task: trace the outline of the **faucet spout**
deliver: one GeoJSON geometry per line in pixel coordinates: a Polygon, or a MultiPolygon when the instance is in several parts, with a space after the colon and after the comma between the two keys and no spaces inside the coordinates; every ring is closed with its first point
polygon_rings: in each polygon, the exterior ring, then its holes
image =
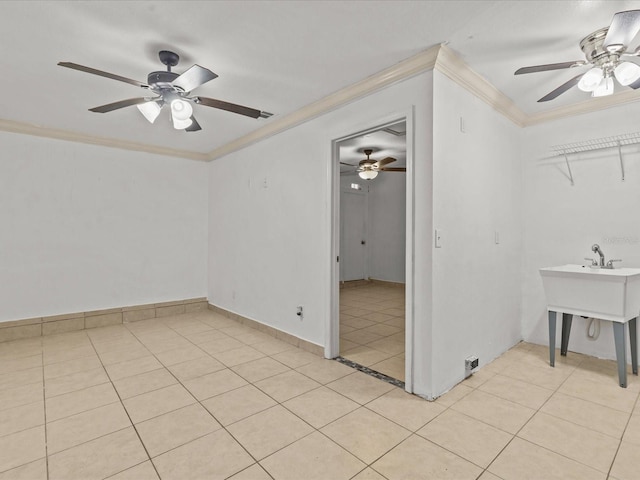
{"type": "Polygon", "coordinates": [[[605,266],[605,257],[603,253],[598,244],[594,244],[592,247],[592,251],[598,254],[600,258],[599,266],[603,267],[605,266]]]}

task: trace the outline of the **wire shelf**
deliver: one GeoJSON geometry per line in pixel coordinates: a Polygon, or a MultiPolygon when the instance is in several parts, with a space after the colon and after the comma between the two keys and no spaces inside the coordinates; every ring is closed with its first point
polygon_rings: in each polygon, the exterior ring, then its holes
{"type": "Polygon", "coordinates": [[[636,144],[640,144],[640,132],[625,134],[615,136],[589,140],[585,141],[553,146],[550,148],[556,155],[560,155],[590,151],[621,146],[636,144]]]}

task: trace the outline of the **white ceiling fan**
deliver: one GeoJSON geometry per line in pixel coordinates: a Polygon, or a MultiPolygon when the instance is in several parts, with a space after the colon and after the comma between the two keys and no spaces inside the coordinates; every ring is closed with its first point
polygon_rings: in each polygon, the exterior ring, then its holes
{"type": "Polygon", "coordinates": [[[537,101],[544,102],[552,100],[577,85],[580,90],[591,93],[594,98],[614,94],[614,77],[620,85],[636,89],[640,88],[640,66],[635,63],[628,61],[623,57],[640,57],[640,48],[631,53],[626,52],[630,44],[640,31],[640,10],[630,10],[616,13],[609,27],[599,29],[580,40],[580,47],[585,56],[586,60],[550,64],[519,68],[514,74],[518,75],[546,71],[586,66],[590,66],[590,69],[576,76],[537,101]]]}

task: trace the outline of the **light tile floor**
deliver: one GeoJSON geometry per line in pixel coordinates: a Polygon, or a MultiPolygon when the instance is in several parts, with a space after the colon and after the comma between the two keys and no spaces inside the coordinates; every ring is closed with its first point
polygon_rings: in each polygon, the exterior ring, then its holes
{"type": "Polygon", "coordinates": [[[405,291],[403,286],[387,286],[382,283],[368,283],[340,288],[340,354],[345,358],[399,380],[405,381],[405,291]]]}
{"type": "Polygon", "coordinates": [[[556,369],[548,367],[546,347],[521,343],[432,403],[338,363],[320,358],[208,311],[184,315],[0,344],[0,480],[180,479],[291,480],[456,479],[508,480],[587,479],[631,480],[640,478],[640,413],[638,376],[630,376],[628,389],[618,387],[615,363],[573,353],[557,359],[556,369]]]}

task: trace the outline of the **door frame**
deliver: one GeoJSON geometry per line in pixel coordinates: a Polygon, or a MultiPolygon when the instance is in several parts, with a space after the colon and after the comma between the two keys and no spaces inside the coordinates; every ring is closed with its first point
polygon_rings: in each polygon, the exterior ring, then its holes
{"type": "Polygon", "coordinates": [[[414,171],[414,107],[410,108],[392,113],[368,123],[368,127],[354,127],[351,132],[331,140],[331,161],[329,170],[331,226],[330,235],[330,283],[329,288],[330,314],[325,327],[325,358],[336,358],[339,354],[339,265],[338,258],[340,246],[340,193],[339,142],[374,132],[402,121],[406,122],[406,187],[405,210],[406,225],[405,236],[405,391],[413,393],[414,337],[414,326],[415,322],[413,302],[415,278],[414,259],[415,236],[414,193],[415,186],[414,171]]]}

